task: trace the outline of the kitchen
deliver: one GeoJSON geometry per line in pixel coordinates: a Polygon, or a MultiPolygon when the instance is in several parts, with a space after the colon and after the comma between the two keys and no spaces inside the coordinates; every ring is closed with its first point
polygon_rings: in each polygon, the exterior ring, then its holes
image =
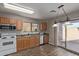
{"type": "Polygon", "coordinates": [[[1,47],[0,51],[0,55],[6,55],[12,53],[21,51],[25,49],[29,49],[35,47],[45,44],[49,43],[48,42],[48,33],[45,33],[45,32],[47,29],[47,22],[43,21],[44,22],[33,21],[35,20],[30,20],[31,18],[26,18],[22,19],[23,17],[18,16],[14,14],[15,15],[11,14],[8,13],[8,17],[6,13],[3,14],[3,12],[0,17],[0,49],[1,47]],[[29,19],[27,20],[25,19],[29,19]]]}
{"type": "Polygon", "coordinates": [[[0,47],[1,47],[0,51],[0,55],[6,55],[11,53],[18,52],[25,49],[29,49],[35,47],[40,46],[40,44],[43,45],[43,44],[47,44],[48,42],[48,33],[43,32],[46,31],[47,29],[47,23],[45,22],[36,23],[26,22],[21,20],[17,20],[12,18],[6,17],[0,17],[0,47]],[[41,30],[42,32],[40,32],[41,30]],[[42,39],[42,43],[41,42],[42,39]],[[42,35],[42,38],[41,37],[42,35]]]}
{"type": "MultiPolygon", "coordinates": [[[[15,55],[16,57],[16,55],[20,56],[24,55],[22,56],[26,55],[25,56],[29,55],[33,56],[33,55],[35,56],[40,55],[49,56],[47,55],[51,56],[52,54],[52,56],[56,55],[54,56],[61,55],[76,55],[76,53],[73,53],[64,49],[60,46],[57,44],[60,44],[60,39],[62,39],[62,35],[61,30],[62,28],[58,27],[62,25],[58,25],[63,22],[64,22],[72,20],[70,19],[76,18],[77,18],[79,13],[77,12],[72,12],[77,10],[75,9],[78,8],[79,4],[67,4],[63,3],[63,5],[58,3],[35,3],[37,4],[33,3],[0,3],[0,56],[10,56],[15,55]],[[67,14],[66,16],[63,14],[65,13],[61,13],[58,15],[57,13],[57,15],[55,14],[59,11],[60,12],[63,10],[58,11],[60,10],[57,8],[62,8],[60,7],[65,7],[67,12],[68,13],[70,13],[69,16],[70,14],[72,17],[73,18],[69,19],[67,14]],[[69,10],[71,10],[68,8],[73,8],[71,9],[72,13],[71,14],[70,12],[69,10]],[[67,18],[67,20],[65,20],[65,17],[68,17],[67,18]],[[73,5],[75,7],[70,7],[73,5]],[[60,18],[57,18],[58,17],[60,18]]],[[[65,43],[65,49],[66,47],[66,41],[65,43]]],[[[62,46],[62,43],[61,44],[62,46]]]]}

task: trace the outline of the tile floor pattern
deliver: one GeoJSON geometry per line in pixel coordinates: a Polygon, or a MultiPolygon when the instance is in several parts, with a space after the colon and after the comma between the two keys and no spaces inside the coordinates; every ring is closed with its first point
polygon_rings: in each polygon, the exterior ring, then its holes
{"type": "Polygon", "coordinates": [[[47,44],[45,45],[44,45],[30,49],[24,50],[17,53],[14,53],[7,56],[78,56],[65,50],[61,48],[52,46],[52,45],[47,44]]]}

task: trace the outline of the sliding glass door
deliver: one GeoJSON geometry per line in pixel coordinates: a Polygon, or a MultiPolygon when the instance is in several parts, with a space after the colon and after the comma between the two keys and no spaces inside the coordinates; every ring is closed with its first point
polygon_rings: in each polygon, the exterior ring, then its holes
{"type": "Polygon", "coordinates": [[[67,49],[73,50],[74,51],[79,52],[79,22],[74,22],[76,23],[72,23],[72,25],[67,25],[67,49]]]}
{"type": "Polygon", "coordinates": [[[57,42],[59,46],[63,47],[72,51],[78,52],[79,54],[79,22],[77,21],[71,21],[69,25],[68,23],[67,25],[63,23],[60,23],[57,28],[58,32],[57,30],[57,38],[58,36],[57,42]]]}

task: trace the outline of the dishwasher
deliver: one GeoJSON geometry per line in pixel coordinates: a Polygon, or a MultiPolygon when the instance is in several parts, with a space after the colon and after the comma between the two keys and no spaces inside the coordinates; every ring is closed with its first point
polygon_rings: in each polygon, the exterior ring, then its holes
{"type": "Polygon", "coordinates": [[[40,44],[43,44],[43,40],[44,36],[43,33],[40,33],[40,44]]]}

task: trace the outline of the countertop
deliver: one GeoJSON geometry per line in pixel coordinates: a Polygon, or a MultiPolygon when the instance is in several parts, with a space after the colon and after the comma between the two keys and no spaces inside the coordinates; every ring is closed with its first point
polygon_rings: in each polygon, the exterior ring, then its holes
{"type": "Polygon", "coordinates": [[[0,32],[2,34],[10,34],[21,35],[47,35],[49,33],[41,32],[26,32],[14,31],[9,31],[3,32],[4,31],[0,32]]]}

